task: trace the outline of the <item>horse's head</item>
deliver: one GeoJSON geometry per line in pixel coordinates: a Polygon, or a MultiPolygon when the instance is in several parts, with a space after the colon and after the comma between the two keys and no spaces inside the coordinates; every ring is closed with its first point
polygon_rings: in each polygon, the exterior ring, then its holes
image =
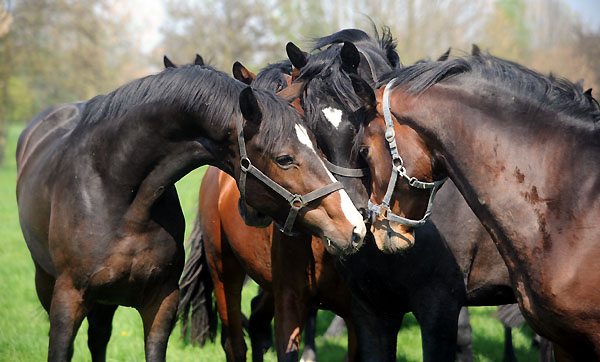
{"type": "MultiPolygon", "coordinates": [[[[275,91],[279,91],[287,87],[291,82],[292,67],[290,61],[283,61],[278,63],[270,64],[259,71],[256,75],[238,61],[237,61],[233,64],[232,71],[234,78],[248,85],[252,85],[253,87],[275,91]]],[[[259,210],[249,205],[240,198],[238,204],[238,209],[242,218],[247,225],[260,228],[269,226],[272,222],[272,218],[259,210]]]]}
{"type": "Polygon", "coordinates": [[[344,185],[356,207],[367,218],[369,182],[364,161],[359,155],[357,140],[362,128],[361,122],[364,103],[354,93],[349,75],[354,74],[374,82],[373,78],[392,69],[385,52],[376,41],[367,36],[364,32],[350,29],[316,40],[315,49],[328,46],[328,48],[311,55],[301,50],[292,43],[288,43],[286,49],[289,59],[298,71],[298,75],[294,82],[303,84],[302,105],[308,125],[317,138],[317,142],[326,159],[327,166],[344,185]],[[360,49],[350,40],[357,40],[361,45],[360,49]]]}
{"type": "Polygon", "coordinates": [[[243,120],[243,141],[237,141],[245,144],[248,158],[240,161],[241,166],[236,173],[241,193],[249,205],[273,217],[280,225],[289,230],[296,211],[298,216],[297,222],[325,240],[328,251],[334,254],[350,252],[359,246],[366,232],[363,220],[345,191],[325,166],[317,151],[313,136],[306,128],[297,112],[283,99],[273,93],[248,87],[241,92],[239,102],[243,120]],[[255,171],[250,171],[255,167],[280,186],[273,186],[255,171]],[[244,170],[248,170],[248,177],[242,176],[244,170]]]}
{"type": "Polygon", "coordinates": [[[424,224],[430,212],[428,205],[442,183],[436,181],[439,174],[432,155],[426,146],[424,140],[411,128],[398,122],[391,113],[391,122],[385,120],[383,98],[384,89],[374,90],[359,77],[352,77],[355,92],[368,103],[366,125],[361,142],[360,153],[369,166],[372,182],[371,204],[370,209],[372,217],[371,230],[378,248],[385,252],[392,253],[414,245],[414,228],[424,224]]]}

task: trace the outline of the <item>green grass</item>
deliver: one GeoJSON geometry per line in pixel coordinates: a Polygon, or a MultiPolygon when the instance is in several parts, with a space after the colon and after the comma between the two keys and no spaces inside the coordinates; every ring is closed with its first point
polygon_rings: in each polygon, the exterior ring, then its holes
{"type": "MultiPolygon", "coordinates": [[[[22,127],[11,126],[8,133],[7,158],[0,168],[0,286],[3,290],[0,294],[0,361],[41,361],[46,359],[49,325],[47,314],[37,300],[34,285],[34,267],[20,230],[15,197],[16,167],[14,157],[17,137],[22,127]]],[[[108,348],[108,361],[144,361],[142,323],[137,311],[122,307],[117,310],[113,324],[113,333],[108,348]]],[[[501,359],[503,348],[503,330],[501,324],[491,316],[495,307],[471,308],[475,361],[497,361],[501,359]]],[[[225,361],[225,356],[220,345],[220,334],[214,342],[200,348],[183,343],[180,337],[180,328],[178,324],[170,338],[167,357],[171,361],[225,361]]],[[[399,361],[422,361],[419,325],[411,313],[405,318],[403,327],[398,337],[398,350],[397,357],[399,361]]],[[[186,236],[191,230],[191,224],[196,216],[197,195],[204,167],[191,173],[176,184],[187,221],[186,236]]],[[[345,355],[347,344],[345,336],[334,339],[317,339],[317,352],[321,361],[342,361],[345,355]]],[[[537,361],[537,351],[531,347],[531,331],[527,326],[512,331],[519,361],[537,361]]],[[[87,348],[87,323],[83,322],[75,342],[74,361],[89,361],[90,357],[87,348]]],[[[256,294],[257,286],[250,282],[243,291],[243,312],[249,316],[249,300],[256,294]]],[[[333,316],[330,312],[320,310],[317,329],[318,337],[324,333],[333,316]]],[[[270,350],[264,360],[276,361],[276,354],[270,350]]]]}

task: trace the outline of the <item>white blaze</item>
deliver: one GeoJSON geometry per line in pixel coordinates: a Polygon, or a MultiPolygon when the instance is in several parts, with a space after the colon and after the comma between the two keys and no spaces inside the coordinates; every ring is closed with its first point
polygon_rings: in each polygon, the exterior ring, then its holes
{"type": "MultiPolygon", "coordinates": [[[[366,233],[366,227],[363,221],[362,215],[358,211],[348,195],[344,189],[339,190],[341,201],[341,207],[345,216],[348,220],[355,228],[355,233],[359,234],[363,238],[366,233]]],[[[295,131],[300,142],[310,148],[316,155],[316,152],[305,128],[299,124],[295,124],[295,131]]],[[[337,180],[327,168],[319,156],[318,158],[329,176],[332,182],[337,182],[337,180]]],[[[341,116],[341,110],[340,112],[340,118],[341,116]]]]}
{"type": "Polygon", "coordinates": [[[322,110],[323,113],[329,122],[336,128],[338,128],[341,122],[342,118],[342,111],[334,108],[329,107],[322,110]]]}

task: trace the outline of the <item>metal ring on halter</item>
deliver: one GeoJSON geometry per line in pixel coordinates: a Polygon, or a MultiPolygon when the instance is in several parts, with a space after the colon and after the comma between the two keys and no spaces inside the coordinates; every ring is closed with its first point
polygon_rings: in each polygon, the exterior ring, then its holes
{"type": "Polygon", "coordinates": [[[301,195],[295,194],[292,199],[289,200],[289,203],[292,208],[295,208],[300,209],[305,206],[306,206],[301,195]],[[298,205],[296,204],[299,203],[298,205]]]}
{"type": "Polygon", "coordinates": [[[240,158],[240,163],[241,171],[245,172],[249,172],[248,171],[252,165],[251,160],[250,162],[249,158],[244,156],[240,158]]]}

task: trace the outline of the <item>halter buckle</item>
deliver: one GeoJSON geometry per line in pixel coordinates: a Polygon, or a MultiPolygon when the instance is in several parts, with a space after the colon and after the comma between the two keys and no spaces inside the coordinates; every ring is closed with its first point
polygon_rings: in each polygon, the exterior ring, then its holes
{"type": "Polygon", "coordinates": [[[381,210],[380,215],[385,219],[389,218],[388,217],[388,213],[390,212],[390,208],[384,204],[382,204],[380,210],[381,210]]]}
{"type": "Polygon", "coordinates": [[[395,140],[395,133],[393,128],[388,128],[385,133],[385,138],[389,144],[390,143],[395,140]]]}
{"type": "Polygon", "coordinates": [[[240,166],[242,171],[244,172],[248,172],[248,171],[252,165],[252,164],[248,157],[241,157],[240,160],[240,166]]]}

